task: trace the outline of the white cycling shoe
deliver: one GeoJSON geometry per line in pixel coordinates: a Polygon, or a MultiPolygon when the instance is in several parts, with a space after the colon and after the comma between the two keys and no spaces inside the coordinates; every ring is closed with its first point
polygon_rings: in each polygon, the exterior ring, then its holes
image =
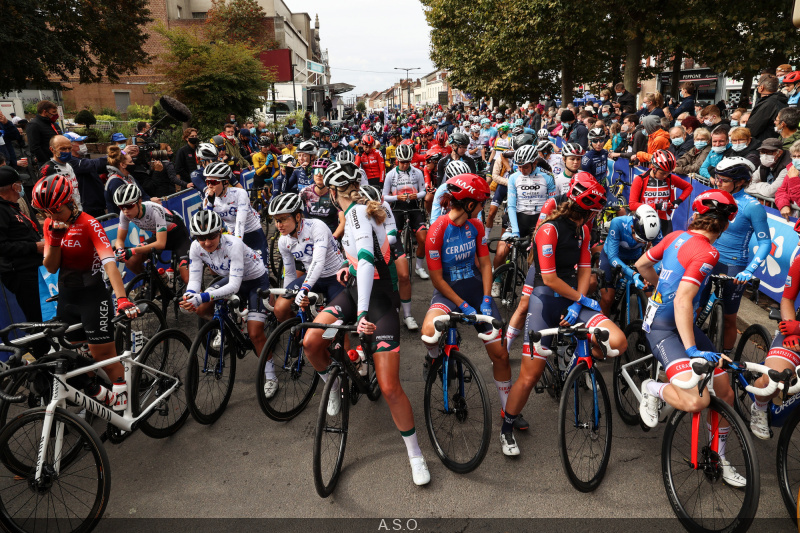
{"type": "Polygon", "coordinates": [[[264,394],[267,399],[274,397],[279,388],[279,384],[277,379],[271,379],[267,378],[265,382],[264,387],[264,394]]]}
{"type": "Polygon", "coordinates": [[[328,399],[327,414],[330,416],[336,416],[340,412],[341,406],[341,393],[339,387],[332,388],[332,389],[328,399]]]}
{"type": "Polygon", "coordinates": [[[422,279],[429,279],[429,274],[423,269],[425,268],[419,268],[419,267],[415,269],[416,274],[422,279]]]}
{"type": "Polygon", "coordinates": [[[747,482],[745,478],[737,472],[735,468],[726,459],[721,459],[720,463],[722,470],[722,478],[725,483],[731,486],[739,488],[746,486],[747,482]]]}
{"type": "Polygon", "coordinates": [[[409,331],[414,331],[418,329],[418,325],[414,317],[409,315],[404,318],[403,321],[406,327],[409,331]]]}
{"type": "Polygon", "coordinates": [[[219,350],[221,347],[221,343],[222,341],[221,336],[221,332],[218,330],[215,334],[215,335],[211,342],[211,348],[215,350],[219,350]]]}
{"type": "Polygon", "coordinates": [[[491,296],[496,298],[500,296],[500,292],[501,288],[500,283],[501,282],[495,281],[492,283],[491,290],[491,296]]]}
{"type": "Polygon", "coordinates": [[[424,457],[420,456],[409,458],[412,471],[412,477],[414,482],[417,486],[421,486],[430,483],[430,474],[426,463],[424,457]]]}
{"type": "Polygon", "coordinates": [[[501,433],[500,438],[502,453],[507,456],[517,456],[520,454],[520,450],[518,446],[512,433],[506,433],[508,434],[501,433]]]}
{"type": "Polygon", "coordinates": [[[659,417],[660,399],[649,392],[647,388],[647,384],[655,380],[649,379],[645,379],[641,386],[641,391],[642,399],[639,408],[639,413],[643,423],[648,427],[654,428],[658,425],[659,417]]]}
{"type": "Polygon", "coordinates": [[[750,409],[750,429],[753,434],[760,439],[765,440],[770,439],[770,430],[768,420],[767,412],[758,409],[753,402],[750,409]]]}

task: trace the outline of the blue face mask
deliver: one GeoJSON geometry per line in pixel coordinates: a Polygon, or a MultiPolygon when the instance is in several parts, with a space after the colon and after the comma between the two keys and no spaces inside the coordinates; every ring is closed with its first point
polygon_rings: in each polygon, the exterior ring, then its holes
{"type": "Polygon", "coordinates": [[[569,123],[565,122],[561,122],[562,127],[566,129],[569,128],[569,123]]]}
{"type": "Polygon", "coordinates": [[[735,152],[739,152],[745,150],[749,144],[745,143],[735,143],[737,144],[732,144],[732,148],[735,152]]]}
{"type": "Polygon", "coordinates": [[[705,148],[708,144],[708,142],[706,141],[695,141],[694,146],[699,150],[701,150],[705,148]]]}
{"type": "Polygon", "coordinates": [[[675,138],[671,140],[671,142],[674,146],[678,147],[682,145],[684,143],[685,139],[681,138],[675,138]]]}
{"type": "Polygon", "coordinates": [[[250,128],[250,131],[253,136],[256,132],[256,128],[254,127],[252,128],[250,128]]]}
{"type": "Polygon", "coordinates": [[[623,92],[616,92],[616,94],[618,97],[623,95],[623,92]]]}
{"type": "Polygon", "coordinates": [[[647,129],[642,129],[642,133],[645,137],[649,137],[649,133],[645,130],[647,129]]]}
{"type": "MultiPolygon", "coordinates": [[[[20,197],[24,197],[25,196],[25,192],[24,187],[21,186],[20,189],[19,193],[20,197]]],[[[796,160],[798,161],[799,164],[800,162],[800,160],[796,160]]],[[[799,166],[798,168],[800,168],[799,166]]]]}
{"type": "Polygon", "coordinates": [[[733,119],[729,122],[731,123],[731,127],[735,127],[738,126],[739,122],[737,120],[733,120],[733,119]]]}
{"type": "Polygon", "coordinates": [[[71,152],[59,152],[58,159],[58,160],[62,162],[66,162],[70,160],[71,156],[71,152]]]}
{"type": "Polygon", "coordinates": [[[727,149],[727,145],[723,145],[725,146],[712,146],[712,152],[718,153],[722,153],[723,152],[727,149]]]}
{"type": "Polygon", "coordinates": [[[792,164],[796,169],[800,169],[800,158],[792,158],[792,164]]]}

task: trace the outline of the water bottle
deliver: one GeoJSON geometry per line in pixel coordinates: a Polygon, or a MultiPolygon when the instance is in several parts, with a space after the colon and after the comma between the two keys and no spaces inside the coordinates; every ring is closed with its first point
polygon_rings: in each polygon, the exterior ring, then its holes
{"type": "Polygon", "coordinates": [[[166,270],[163,268],[158,268],[158,270],[157,271],[161,279],[165,284],[168,282],[167,277],[166,270]]]}
{"type": "Polygon", "coordinates": [[[247,335],[247,321],[249,312],[250,311],[246,308],[236,315],[240,316],[239,317],[240,323],[239,325],[242,333],[247,335]]]}
{"type": "Polygon", "coordinates": [[[128,403],[127,386],[123,378],[119,377],[112,386],[112,391],[115,396],[115,402],[113,406],[113,410],[118,411],[122,411],[126,409],[128,403]]]}
{"type": "Polygon", "coordinates": [[[171,284],[174,278],[174,269],[170,267],[166,269],[166,278],[168,283],[171,284]]]}
{"type": "Polygon", "coordinates": [[[359,355],[356,350],[352,349],[348,351],[348,355],[356,370],[361,376],[366,375],[366,365],[363,364],[359,355]]]}
{"type": "Polygon", "coordinates": [[[98,402],[105,406],[110,407],[114,405],[116,399],[114,393],[110,391],[104,386],[98,383],[92,383],[85,388],[84,392],[98,402]]]}

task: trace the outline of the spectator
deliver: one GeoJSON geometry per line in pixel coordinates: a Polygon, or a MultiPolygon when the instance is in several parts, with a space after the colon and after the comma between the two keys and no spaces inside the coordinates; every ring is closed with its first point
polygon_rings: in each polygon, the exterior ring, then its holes
{"type": "Polygon", "coordinates": [[[68,132],[63,135],[71,141],[71,158],[66,162],[74,171],[82,204],[83,211],[96,218],[105,214],[104,183],[100,176],[106,176],[107,161],[105,157],[97,159],[89,159],[88,151],[84,142],[88,137],[78,135],[72,132],[68,132]]]}
{"type": "Polygon", "coordinates": [[[654,116],[661,118],[665,116],[663,110],[663,96],[657,91],[645,93],[643,99],[644,109],[638,113],[641,117],[648,116],[654,116]]]}
{"type": "Polygon", "coordinates": [[[725,130],[727,134],[731,129],[730,120],[721,118],[721,111],[716,105],[708,105],[701,111],[700,119],[706,127],[713,133],[716,129],[721,128],[725,130]]]}
{"type": "Polygon", "coordinates": [[[717,128],[712,132],[711,139],[711,150],[702,164],[698,173],[704,178],[711,179],[711,173],[716,167],[716,166],[724,157],[733,155],[730,149],[728,135],[726,130],[722,128],[717,128]]]}
{"type": "MultiPolygon", "coordinates": [[[[105,196],[106,208],[109,213],[118,213],[118,209],[116,205],[113,201],[113,196],[117,188],[124,184],[135,183],[142,193],[142,201],[151,200],[150,196],[129,170],[129,168],[133,168],[133,156],[129,153],[125,153],[132,150],[123,151],[117,146],[112,145],[107,148],[107,167],[108,177],[105,188],[105,196]]],[[[138,156],[138,147],[134,146],[135,151],[138,156]]],[[[157,198],[153,198],[152,201],[157,201],[157,198]]]]}
{"type": "Polygon", "coordinates": [[[296,124],[296,118],[290,117],[287,121],[287,125],[284,127],[283,132],[284,135],[288,135],[295,136],[300,135],[300,130],[296,124]]]}
{"type": "Polygon", "coordinates": [[[616,152],[618,148],[622,143],[621,125],[618,121],[611,124],[609,131],[609,138],[604,147],[609,153],[616,152]]]}
{"type": "Polygon", "coordinates": [[[786,64],[782,64],[776,68],[776,72],[775,75],[778,79],[780,84],[783,82],[783,78],[791,72],[793,71],[792,65],[786,64]]]}
{"type": "Polygon", "coordinates": [[[694,135],[694,131],[701,127],[701,124],[697,118],[693,116],[689,116],[681,120],[680,125],[684,128],[686,132],[688,137],[692,137],[694,135]]]}
{"type": "Polygon", "coordinates": [[[122,132],[112,133],[111,139],[111,143],[112,142],[116,143],[118,147],[122,150],[126,149],[128,145],[128,138],[122,132]]]}
{"type": "Polygon", "coordinates": [[[760,142],[752,138],[749,129],[741,127],[731,129],[729,134],[731,146],[731,155],[746,158],[757,168],[759,164],[759,155],[758,150],[761,144],[760,142]]]}
{"type": "Polygon", "coordinates": [[[670,105],[668,108],[670,114],[675,118],[685,112],[689,113],[693,117],[695,113],[695,99],[696,87],[692,81],[686,81],[681,85],[680,94],[682,99],[680,103],[677,107],[670,105]]]}
{"type": "Polygon", "coordinates": [[[741,117],[746,113],[746,109],[742,108],[737,108],[731,113],[730,117],[730,121],[731,127],[741,126],[740,121],[741,117]]]}
{"type": "Polygon", "coordinates": [[[588,130],[583,122],[577,120],[574,113],[568,109],[561,112],[561,116],[562,136],[566,142],[570,143],[573,142],[577,143],[585,149],[588,149],[588,130]]]}
{"type": "Polygon", "coordinates": [[[617,83],[615,87],[614,107],[621,111],[623,111],[624,106],[629,106],[635,109],[636,105],[636,100],[635,96],[626,90],[623,83],[617,83]]]}
{"type": "Polygon", "coordinates": [[[739,119],[739,126],[742,127],[747,127],[747,124],[751,115],[751,111],[747,111],[743,113],[739,119]]]}
{"type": "Polygon", "coordinates": [[[678,160],[693,147],[693,142],[692,138],[688,136],[684,127],[682,126],[675,126],[669,130],[671,144],[669,150],[675,157],[676,161],[678,160]]]}
{"type": "Polygon", "coordinates": [[[32,196],[33,187],[39,178],[38,167],[26,141],[27,137],[25,133],[28,123],[27,119],[22,119],[16,122],[19,137],[11,142],[18,157],[16,162],[16,166],[11,165],[20,175],[25,193],[25,200],[29,203],[32,196]]]}
{"type": "Polygon", "coordinates": [[[671,144],[669,133],[661,128],[661,124],[660,117],[654,113],[646,116],[642,119],[643,133],[647,138],[647,147],[646,151],[640,151],[636,153],[636,159],[640,162],[649,162],[653,153],[659,150],[667,150],[671,144]]]}
{"type": "Polygon", "coordinates": [[[176,153],[173,161],[173,165],[176,173],[182,184],[182,188],[194,188],[191,179],[191,173],[199,168],[199,164],[196,155],[196,150],[199,143],[198,131],[194,128],[186,128],[183,133],[182,137],[186,144],[180,148],[176,153]]]}
{"type": "Polygon", "coordinates": [[[694,131],[692,149],[685,153],[678,161],[675,169],[675,173],[685,175],[697,173],[710,151],[711,134],[706,128],[699,128],[694,131]]]}
{"type": "Polygon", "coordinates": [[[31,152],[37,160],[37,164],[41,165],[50,159],[51,155],[49,148],[51,138],[62,133],[57,123],[59,117],[57,107],[53,102],[46,100],[42,100],[37,105],[37,116],[30,121],[26,130],[31,152]]]}
{"type": "Polygon", "coordinates": [[[236,128],[233,123],[226,123],[223,128],[223,131],[221,135],[224,139],[224,149],[228,157],[228,164],[231,165],[233,170],[245,170],[249,165],[240,148],[237,138],[236,128]]]}
{"type": "MultiPolygon", "coordinates": [[[[797,141],[790,147],[789,152],[793,163],[787,167],[785,176],[782,183],[778,188],[775,194],[775,203],[781,214],[787,221],[790,216],[796,216],[799,214],[797,210],[800,203],[800,141],[797,141]],[[796,161],[799,165],[794,165],[796,161]]],[[[759,172],[758,168],[753,177],[759,172]]]]}
{"type": "Polygon", "coordinates": [[[72,157],[72,145],[70,140],[66,137],[62,135],[55,135],[50,138],[50,148],[52,157],[44,162],[40,167],[40,178],[56,174],[62,175],[67,177],[73,187],[73,199],[79,209],[82,209],[82,203],[80,191],[80,186],[75,173],[69,162],[72,157]]]}
{"type": "Polygon", "coordinates": [[[251,163],[252,159],[252,154],[255,150],[253,143],[253,137],[248,129],[243,128],[239,130],[238,141],[239,148],[241,156],[251,163]]]}
{"type": "Polygon", "coordinates": [[[312,134],[312,124],[310,115],[310,111],[306,111],[303,121],[303,138],[307,140],[311,138],[312,134]]]}
{"type": "Polygon", "coordinates": [[[150,129],[151,125],[147,122],[143,121],[138,121],[140,122],[137,122],[136,134],[137,136],[146,135],[150,133],[150,129]]]}
{"type": "Polygon", "coordinates": [[[791,150],[784,150],[780,139],[771,138],[764,141],[758,149],[759,156],[759,162],[750,184],[746,189],[747,194],[757,194],[771,199],[776,197],[777,192],[787,175],[787,168],[792,162],[792,157],[799,157],[791,154],[791,150]]]}
{"type": "Polygon", "coordinates": [[[781,138],[784,150],[789,150],[792,145],[800,138],[800,131],[797,130],[800,123],[800,109],[793,107],[788,107],[780,110],[774,122],[775,128],[781,138]]]}
{"type": "Polygon", "coordinates": [[[773,123],[779,111],[788,106],[788,99],[784,94],[778,91],[778,78],[771,75],[763,75],[759,81],[757,88],[760,98],[751,111],[751,115],[746,123],[751,132],[752,136],[759,141],[763,141],[776,136],[773,123]]]}

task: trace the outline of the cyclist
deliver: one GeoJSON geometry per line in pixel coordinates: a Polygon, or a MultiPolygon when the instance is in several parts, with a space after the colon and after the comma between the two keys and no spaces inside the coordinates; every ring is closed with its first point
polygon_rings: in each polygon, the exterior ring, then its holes
{"type": "Polygon", "coordinates": [[[323,176],[326,168],[330,165],[330,160],[321,157],[316,159],[312,165],[314,184],[302,189],[298,195],[304,207],[306,217],[323,221],[336,239],[340,239],[344,230],[343,214],[335,208],[331,201],[330,191],[324,184],[323,176]]]}
{"type": "MultiPolygon", "coordinates": [[[[698,412],[710,405],[709,394],[699,395],[698,389],[686,390],[670,384],[676,380],[685,381],[691,377],[690,358],[702,358],[717,364],[721,358],[729,360],[724,354],[718,354],[710,340],[693,322],[702,287],[718,262],[719,255],[713,244],[735,218],[738,210],[735,199],[727,191],[709,190],[697,196],[691,205],[695,214],[686,231],[674,231],[638,260],[635,265],[643,278],[656,287],[653,295],[649,300],[643,327],[653,352],[665,370],[669,383],[659,383],[652,379],[645,379],[641,386],[642,398],[639,409],[643,423],[651,428],[657,425],[662,400],[676,409],[688,412],[698,412]],[[657,274],[653,266],[661,260],[661,274],[657,274]]],[[[719,427],[719,453],[721,459],[722,477],[725,482],[736,487],[744,487],[747,481],[725,460],[725,444],[729,427],[719,427]]],[[[718,367],[714,372],[713,388],[716,396],[727,403],[732,403],[733,394],[727,374],[718,367]]]]}
{"type": "MultiPolygon", "coordinates": [[[[547,140],[539,140],[536,144],[536,148],[539,155],[550,167],[551,171],[554,176],[560,176],[564,171],[564,160],[561,154],[554,152],[554,144],[547,140]]],[[[561,193],[559,190],[557,194],[561,193]]]]}
{"type": "Polygon", "coordinates": [[[366,173],[367,179],[369,184],[377,187],[381,187],[384,180],[385,172],[385,166],[383,158],[381,154],[375,147],[375,141],[371,134],[364,134],[361,139],[362,153],[356,157],[355,162],[356,166],[360,167],[366,173]]]}
{"type": "Polygon", "coordinates": [[[447,191],[447,181],[458,175],[465,174],[470,174],[470,168],[468,164],[462,161],[452,161],[446,168],[443,183],[436,189],[433,200],[430,220],[432,224],[442,215],[448,212],[447,208],[441,205],[441,199],[447,191]]]}
{"type": "Polygon", "coordinates": [[[429,151],[424,156],[425,165],[422,170],[424,175],[426,191],[425,204],[426,212],[430,213],[432,212],[434,196],[437,189],[436,182],[436,171],[443,154],[439,150],[429,151]]]}
{"type": "Polygon", "coordinates": [[[601,290],[600,304],[604,314],[610,315],[615,293],[615,288],[610,286],[612,281],[613,269],[620,266],[623,275],[638,289],[644,289],[646,284],[640,275],[634,272],[630,265],[640,258],[649,246],[656,246],[662,239],[659,219],[655,210],[647,205],[642,205],[630,216],[622,216],[616,217],[610,222],[608,234],[600,254],[600,268],[604,273],[604,278],[607,288],[601,290]]]}
{"type": "Polygon", "coordinates": [[[142,265],[152,250],[168,250],[180,260],[178,269],[184,283],[188,283],[188,254],[191,243],[183,220],[161,205],[150,201],[143,201],[141,192],[135,184],[126,184],[115,190],[114,201],[120,211],[115,247],[116,260],[124,263],[135,274],[142,273],[142,265]],[[125,248],[125,244],[131,222],[141,231],[149,232],[153,235],[138,246],[125,248]]]}
{"type": "MultiPolygon", "coordinates": [[[[95,219],[79,209],[73,199],[73,189],[67,177],[56,174],[42,179],[34,186],[32,204],[46,219],[43,226],[44,244],[43,266],[51,273],[59,272],[58,285],[58,318],[70,324],[81,323],[91,356],[98,362],[117,356],[112,325],[113,305],[111,294],[104,281],[105,275],[117,300],[117,313],[124,313],[130,318],[137,316],[138,310],[134,304],[127,299],[122,279],[116,264],[110,242],[101,224],[95,219]]],[[[105,405],[121,408],[116,395],[100,384],[86,392],[105,405]]],[[[124,382],[124,370],[121,362],[103,367],[112,382],[124,382]]],[[[82,341],[82,333],[67,334],[67,339],[73,342],[82,341]]]]}
{"type": "MultiPolygon", "coordinates": [[[[501,318],[493,298],[488,295],[491,284],[492,270],[486,239],[484,226],[476,217],[491,194],[486,180],[474,174],[461,174],[445,181],[447,192],[441,199],[448,213],[438,218],[431,227],[431,238],[426,240],[425,251],[434,289],[430,307],[423,322],[422,335],[432,336],[434,332],[434,318],[457,310],[467,315],[481,314],[501,318]]],[[[501,343],[502,335],[498,334],[496,338],[483,342],[493,365],[493,374],[503,411],[512,384],[508,353],[501,343]]],[[[429,369],[432,362],[439,354],[438,344],[426,345],[428,351],[424,368],[429,369]]],[[[479,333],[491,331],[489,324],[479,323],[474,326],[479,333]]],[[[528,429],[528,424],[519,417],[518,429],[528,429]]]]}
{"type": "Polygon", "coordinates": [[[288,155],[295,156],[296,150],[295,140],[293,136],[287,135],[283,137],[285,146],[281,150],[281,155],[288,155]]]}
{"type": "Polygon", "coordinates": [[[253,188],[259,189],[265,187],[267,180],[271,180],[277,175],[279,164],[274,154],[270,151],[271,142],[268,137],[263,137],[258,140],[259,151],[252,154],[252,160],[255,171],[253,182],[253,188]]]}
{"type": "Polygon", "coordinates": [[[219,153],[217,147],[212,143],[200,143],[196,151],[196,156],[201,167],[191,172],[190,177],[191,180],[194,185],[195,190],[199,191],[203,191],[205,187],[205,181],[203,175],[204,168],[218,159],[219,153]]]}
{"type": "Polygon", "coordinates": [[[692,185],[673,173],[676,163],[674,155],[666,150],[658,150],[651,156],[651,167],[643,174],[634,177],[630,188],[629,203],[630,209],[635,211],[643,204],[649,205],[657,210],[661,223],[662,235],[667,235],[672,231],[671,212],[681,203],[690,197],[692,190],[692,185]],[[675,188],[682,190],[680,197],[676,197],[675,188]]]}
{"type": "Polygon", "coordinates": [[[395,165],[395,154],[397,146],[401,138],[400,134],[393,131],[389,135],[389,143],[385,149],[385,165],[387,174],[395,165]]]}
{"type": "Polygon", "coordinates": [[[470,167],[470,174],[474,174],[477,172],[474,159],[466,155],[469,143],[469,138],[466,134],[459,132],[455,132],[450,138],[450,143],[452,147],[448,152],[442,151],[442,157],[437,166],[437,180],[436,185],[437,187],[446,181],[444,178],[445,168],[453,161],[462,161],[470,167]]]}
{"type": "Polygon", "coordinates": [[[299,191],[306,187],[313,184],[313,175],[307,170],[319,153],[319,146],[317,142],[313,140],[307,140],[300,143],[297,147],[295,155],[298,163],[293,173],[297,182],[299,191]]]}
{"type": "Polygon", "coordinates": [[[567,195],[574,175],[580,171],[583,156],[587,153],[579,143],[568,143],[563,148],[561,154],[564,161],[564,166],[561,174],[556,174],[555,182],[558,195],[567,195]]]}
{"type": "Polygon", "coordinates": [[[489,165],[497,165],[500,161],[498,154],[501,154],[511,148],[511,138],[509,134],[511,128],[506,122],[497,126],[497,135],[492,146],[488,161],[489,161],[489,165]]]}
{"type": "Polygon", "coordinates": [[[219,214],[227,227],[228,232],[234,236],[242,239],[247,246],[260,253],[262,261],[267,261],[267,241],[261,226],[260,216],[250,204],[247,192],[243,189],[230,186],[231,169],[227,164],[220,162],[215,162],[204,168],[204,176],[207,184],[204,190],[203,209],[212,210],[219,214]]]}
{"type": "Polygon", "coordinates": [[[273,186],[272,191],[273,196],[284,193],[291,192],[297,193],[297,182],[293,172],[297,162],[295,158],[288,154],[283,154],[277,158],[279,168],[278,172],[271,182],[273,186]]]}
{"type": "Polygon", "coordinates": [[[425,218],[425,213],[418,202],[426,196],[426,190],[423,173],[417,169],[412,167],[410,163],[414,155],[413,149],[407,145],[399,145],[396,150],[397,166],[388,173],[383,185],[383,197],[389,204],[393,204],[394,218],[408,224],[415,235],[417,243],[415,272],[421,279],[430,279],[424,267],[424,257],[425,238],[427,234],[427,226],[425,218]]]}
{"type": "MultiPolygon", "coordinates": [[[[605,189],[592,178],[583,181],[580,175],[570,189],[569,200],[561,204],[536,231],[533,238],[535,250],[533,254],[535,273],[524,330],[525,339],[520,375],[510,391],[500,436],[502,452],[508,456],[519,455],[520,451],[513,435],[514,422],[526,403],[531,391],[541,376],[547,358],[533,349],[528,337],[529,331],[538,331],[560,325],[564,326],[582,322],[589,328],[599,327],[609,329],[609,344],[621,353],[626,349],[626,339],[623,333],[613,322],[603,315],[597,302],[585,296],[588,290],[591,274],[590,231],[587,224],[606,203],[605,189]]],[[[549,338],[543,338],[541,344],[549,346],[549,338]]]]}
{"type": "MultiPolygon", "coordinates": [[[[393,419],[405,442],[415,484],[424,485],[430,481],[430,475],[418,443],[411,405],[402,387],[399,377],[399,321],[393,293],[397,290],[391,280],[395,269],[385,223],[386,214],[378,202],[360,203],[364,201],[359,191],[361,177],[357,167],[349,162],[330,166],[325,175],[325,184],[331,188],[334,202],[345,212],[346,227],[342,243],[348,263],[347,268],[341,272],[349,287],[332,300],[326,309],[317,316],[315,322],[325,324],[348,322],[356,324],[360,333],[372,335],[377,344],[374,356],[375,370],[379,386],[392,414],[393,419]]],[[[322,330],[312,329],[306,331],[304,339],[305,354],[324,381],[327,381],[330,356],[327,348],[330,343],[322,338],[322,330]]],[[[330,394],[327,409],[331,416],[338,414],[341,406],[341,395],[330,394]]]]}
{"type": "MultiPolygon", "coordinates": [[[[740,157],[724,158],[717,166],[712,184],[718,189],[730,193],[735,200],[738,207],[738,215],[728,228],[715,242],[715,247],[719,253],[719,260],[713,272],[726,274],[736,278],[732,281],[725,281],[723,289],[723,310],[724,314],[723,329],[723,347],[727,355],[733,348],[736,340],[736,320],[745,284],[770,253],[772,245],[765,207],[759,201],[743,191],[749,183],[756,166],[746,158],[740,157]],[[758,249],[756,253],[751,255],[750,240],[755,233],[758,249]]],[[[710,286],[706,286],[701,301],[706,302],[710,294],[710,286]]]]}
{"type": "Polygon", "coordinates": [[[485,144],[481,142],[480,135],[481,127],[477,124],[472,124],[469,129],[469,143],[467,149],[467,155],[472,158],[479,173],[484,170],[485,162],[485,157],[484,148],[485,144]]]}
{"type": "Polygon", "coordinates": [[[582,159],[581,166],[581,170],[586,171],[593,175],[598,182],[605,187],[607,187],[607,169],[608,151],[602,148],[607,138],[603,129],[598,127],[590,130],[588,134],[589,145],[590,149],[585,154],[582,159]]]}

